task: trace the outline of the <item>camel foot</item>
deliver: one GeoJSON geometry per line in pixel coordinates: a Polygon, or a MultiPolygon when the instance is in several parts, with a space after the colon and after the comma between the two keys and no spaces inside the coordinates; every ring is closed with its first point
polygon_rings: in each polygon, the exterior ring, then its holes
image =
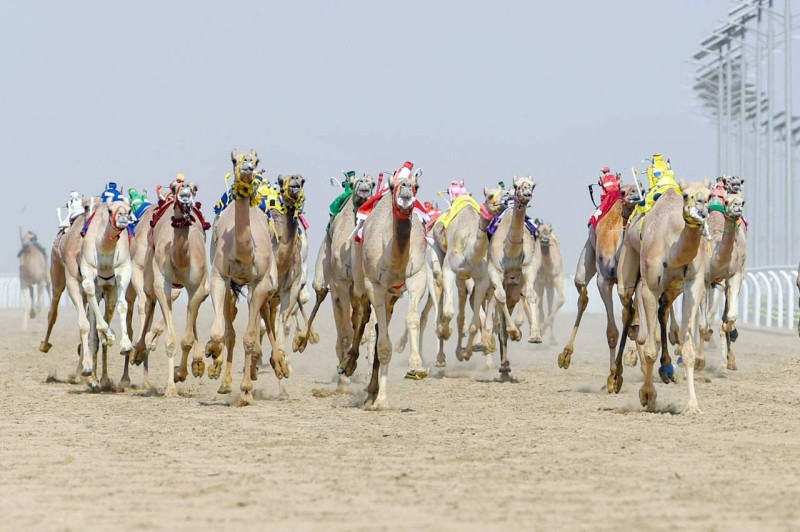
{"type": "Polygon", "coordinates": [[[437,359],[434,365],[437,368],[445,368],[446,366],[446,359],[443,357],[437,357],[437,359]]]}
{"type": "Polygon", "coordinates": [[[195,378],[201,378],[205,372],[205,362],[201,359],[196,359],[192,361],[192,373],[195,378]]]}
{"type": "Polygon", "coordinates": [[[698,415],[702,414],[702,412],[697,401],[696,400],[694,401],[690,401],[688,404],[686,409],[684,413],[687,414],[694,415],[698,415]]]}
{"type": "Polygon", "coordinates": [[[219,378],[221,374],[222,368],[223,363],[221,357],[213,360],[211,364],[208,367],[207,373],[209,378],[213,380],[219,378]]]}
{"type": "Polygon", "coordinates": [[[411,380],[422,380],[428,377],[428,370],[417,370],[411,369],[407,371],[407,372],[404,378],[411,380]]]}
{"type": "Polygon", "coordinates": [[[704,358],[696,358],[695,361],[694,366],[696,371],[701,371],[705,368],[706,362],[704,358]]]}
{"type": "Polygon", "coordinates": [[[227,377],[223,378],[219,388],[217,392],[219,394],[228,394],[232,392],[232,386],[231,379],[227,377]]]}
{"type": "Polygon", "coordinates": [[[236,404],[238,406],[247,406],[252,405],[254,401],[253,396],[251,391],[241,391],[238,400],[236,404]]]}
{"type": "MultiPolygon", "coordinates": [[[[671,330],[668,333],[668,340],[671,345],[676,345],[679,343],[678,332],[679,331],[671,330]]],[[[707,339],[704,341],[708,341],[707,339]]]]}
{"type": "Polygon", "coordinates": [[[654,386],[650,383],[646,383],[642,385],[639,391],[639,395],[640,403],[643,407],[646,407],[648,411],[652,411],[655,407],[657,393],[654,386]]]}
{"type": "Polygon", "coordinates": [[[727,369],[733,371],[737,371],[738,369],[735,359],[736,358],[730,357],[727,362],[727,369]]]}
{"type": "Polygon", "coordinates": [[[510,326],[512,327],[507,327],[507,333],[509,337],[511,340],[516,342],[520,341],[522,337],[521,332],[519,329],[514,326],[510,326]]]}
{"type": "MultiPolygon", "coordinates": [[[[712,340],[713,336],[713,330],[710,328],[706,329],[702,329],[700,332],[700,336],[703,342],[709,342],[712,340]]],[[[670,342],[672,342],[672,338],[670,338],[670,342]]],[[[675,345],[674,341],[672,345],[675,345]]]]}
{"type": "Polygon", "coordinates": [[[304,332],[300,332],[295,335],[293,340],[292,347],[293,352],[298,352],[302,353],[307,346],[308,340],[304,332]]]}
{"type": "Polygon", "coordinates": [[[175,367],[177,368],[173,368],[173,382],[177,383],[180,382],[185,382],[187,375],[188,372],[179,367],[175,367]]]}
{"type": "Polygon", "coordinates": [[[570,365],[571,360],[571,356],[574,351],[570,348],[566,348],[558,355],[558,366],[563,369],[568,369],[570,365]]]}
{"type": "Polygon", "coordinates": [[[669,384],[671,382],[675,383],[674,365],[670,364],[663,366],[659,367],[658,372],[660,377],[665,384],[669,384]]]}
{"type": "Polygon", "coordinates": [[[373,411],[377,411],[384,410],[389,408],[388,401],[384,398],[377,397],[373,400],[367,399],[364,406],[365,410],[373,411]]]}
{"type": "Polygon", "coordinates": [[[218,359],[221,353],[222,349],[222,341],[209,340],[206,345],[204,350],[206,358],[218,359]]]}
{"type": "Polygon", "coordinates": [[[103,391],[116,391],[116,389],[112,381],[106,376],[102,377],[99,384],[100,384],[100,389],[103,391]]]}
{"type": "Polygon", "coordinates": [[[88,383],[89,390],[93,393],[98,393],[101,391],[101,387],[99,383],[95,380],[90,380],[88,383]]]}
{"type": "Polygon", "coordinates": [[[629,348],[623,356],[623,365],[630,367],[635,367],[638,362],[638,355],[635,349],[629,348]]]}
{"type": "Polygon", "coordinates": [[[103,331],[98,330],[99,335],[103,338],[103,345],[109,347],[114,345],[116,339],[114,331],[109,327],[107,330],[103,331]]]}
{"type": "Polygon", "coordinates": [[[339,373],[344,375],[351,378],[357,367],[357,352],[355,356],[351,355],[353,354],[348,353],[340,364],[338,370],[339,373]]]}
{"type": "Polygon", "coordinates": [[[313,329],[312,329],[310,334],[309,341],[312,344],[318,344],[320,341],[320,337],[318,333],[313,329]]]}
{"type": "Polygon", "coordinates": [[[478,341],[476,341],[473,345],[472,351],[475,352],[483,352],[487,351],[485,346],[482,342],[478,341]]]}
{"type": "Polygon", "coordinates": [[[39,348],[40,352],[47,353],[52,348],[52,344],[48,343],[49,342],[42,341],[40,344],[39,348]]]}
{"type": "Polygon", "coordinates": [[[84,377],[90,377],[94,373],[92,365],[84,368],[83,367],[81,375],[84,377]]]}
{"type": "Polygon", "coordinates": [[[437,325],[437,338],[444,340],[449,340],[452,334],[452,329],[449,323],[442,323],[437,325]]]}
{"type": "Polygon", "coordinates": [[[739,336],[738,330],[734,327],[728,334],[730,338],[731,342],[736,342],[739,336]]]}
{"type": "Polygon", "coordinates": [[[131,385],[130,377],[126,376],[121,379],[119,383],[119,387],[124,390],[125,389],[129,388],[131,385]]]}
{"type": "Polygon", "coordinates": [[[290,370],[283,352],[279,350],[275,350],[270,358],[270,363],[272,367],[277,378],[288,378],[290,374],[290,370]]]}
{"type": "Polygon", "coordinates": [[[133,345],[130,339],[126,338],[122,338],[120,345],[120,355],[127,356],[133,349],[133,345]]]}
{"type": "Polygon", "coordinates": [[[624,380],[622,374],[615,370],[613,370],[607,379],[607,391],[610,395],[612,393],[617,394],[621,391],[622,385],[624,380]]]}

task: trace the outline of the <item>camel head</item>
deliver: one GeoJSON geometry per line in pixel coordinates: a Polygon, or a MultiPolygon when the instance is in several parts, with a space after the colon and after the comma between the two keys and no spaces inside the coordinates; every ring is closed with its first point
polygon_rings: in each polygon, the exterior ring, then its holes
{"type": "Polygon", "coordinates": [[[743,210],[745,202],[743,198],[740,194],[728,193],[725,199],[725,217],[732,220],[739,220],[743,215],[743,210]]]}
{"type": "Polygon", "coordinates": [[[182,181],[176,181],[171,186],[171,191],[175,199],[176,205],[178,207],[185,213],[190,213],[193,205],[194,205],[197,191],[197,186],[193,183],[182,181]]]}
{"type": "Polygon", "coordinates": [[[481,209],[481,213],[485,218],[490,219],[498,215],[504,211],[506,207],[504,199],[507,192],[504,188],[496,187],[492,188],[488,187],[484,187],[484,193],[485,199],[484,204],[481,209]]]}
{"type": "Polygon", "coordinates": [[[26,247],[32,243],[32,242],[37,241],[37,236],[34,232],[30,231],[23,232],[20,228],[20,238],[22,247],[26,247]]]}
{"type": "Polygon", "coordinates": [[[418,188],[417,180],[419,172],[411,174],[412,163],[406,162],[402,168],[393,174],[389,181],[389,187],[392,195],[393,207],[393,212],[396,218],[403,220],[407,220],[411,215],[416,199],[417,188],[418,188]]]}
{"type": "Polygon", "coordinates": [[[641,201],[641,197],[635,185],[620,185],[620,192],[622,199],[622,216],[624,221],[627,221],[637,204],[641,201]]]}
{"type": "Polygon", "coordinates": [[[711,192],[708,181],[701,183],[692,183],[686,184],[682,179],[680,187],[683,195],[683,218],[690,227],[696,227],[702,225],[706,222],[709,213],[708,204],[710,198],[711,192]]]}
{"type": "Polygon", "coordinates": [[[105,204],[109,215],[109,221],[114,228],[120,231],[125,230],[131,222],[131,208],[127,199],[115,201],[108,199],[105,204]]]}
{"type": "Polygon", "coordinates": [[[526,209],[533,195],[533,191],[536,185],[532,177],[529,175],[526,177],[522,177],[514,176],[513,180],[514,190],[514,207],[518,209],[526,209]]]}
{"type": "Polygon", "coordinates": [[[373,195],[373,191],[375,184],[373,177],[369,175],[365,174],[358,178],[354,176],[350,179],[350,183],[353,196],[353,205],[357,208],[373,195]]]}
{"type": "Polygon", "coordinates": [[[295,212],[296,214],[302,212],[305,200],[304,187],[305,180],[301,174],[287,176],[279,175],[277,178],[277,183],[281,193],[281,198],[285,207],[295,212]]]}
{"type": "Polygon", "coordinates": [[[242,181],[251,184],[256,177],[256,169],[259,163],[259,159],[255,150],[251,150],[248,152],[239,154],[234,148],[231,153],[231,159],[234,169],[234,176],[236,181],[242,181]]]}
{"type": "Polygon", "coordinates": [[[547,223],[541,222],[538,227],[539,240],[542,246],[547,247],[550,245],[552,236],[552,223],[547,223]]]}
{"type": "Polygon", "coordinates": [[[741,190],[745,179],[738,176],[723,176],[723,184],[727,193],[738,194],[741,190]]]}

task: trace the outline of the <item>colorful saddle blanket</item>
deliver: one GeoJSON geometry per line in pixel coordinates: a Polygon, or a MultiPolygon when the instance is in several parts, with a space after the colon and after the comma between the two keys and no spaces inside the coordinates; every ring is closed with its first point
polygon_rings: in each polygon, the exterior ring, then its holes
{"type": "MultiPolygon", "coordinates": [[[[490,238],[495,234],[500,222],[504,215],[514,209],[507,209],[493,218],[487,227],[487,233],[490,238]]],[[[538,239],[538,226],[527,214],[525,217],[525,226],[528,230],[534,240],[538,239]]]]}
{"type": "Polygon", "coordinates": [[[454,198],[452,203],[449,209],[439,216],[435,223],[441,223],[444,230],[460,212],[467,208],[473,208],[477,213],[481,213],[481,206],[472,196],[466,195],[461,195],[454,198]]]}
{"type": "MultiPolygon", "coordinates": [[[[354,240],[359,243],[363,241],[363,226],[364,222],[373,211],[378,202],[389,189],[387,188],[382,191],[369,198],[358,210],[356,214],[356,227],[354,240]]],[[[413,213],[417,215],[423,223],[424,229],[431,219],[424,206],[419,201],[415,199],[413,213]]]]}
{"type": "Polygon", "coordinates": [[[600,222],[616,203],[617,201],[621,199],[621,192],[618,184],[616,187],[612,187],[603,193],[600,205],[590,218],[588,224],[596,229],[598,223],[600,222]]]}
{"type": "Polygon", "coordinates": [[[655,184],[648,192],[643,200],[636,205],[631,216],[631,220],[640,214],[645,214],[651,210],[658,198],[670,189],[675,190],[678,194],[682,194],[681,190],[675,179],[672,171],[665,171],[655,184]]]}

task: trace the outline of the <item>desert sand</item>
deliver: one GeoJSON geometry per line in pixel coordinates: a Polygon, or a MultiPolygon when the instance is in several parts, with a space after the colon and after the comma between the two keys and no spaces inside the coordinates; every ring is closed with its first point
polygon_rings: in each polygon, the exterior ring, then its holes
{"type": "MultiPolygon", "coordinates": [[[[122,393],[89,393],[86,386],[67,383],[76,363],[77,329],[73,310],[62,311],[50,354],[39,353],[40,332],[21,333],[19,311],[0,312],[0,386],[0,461],[0,530],[252,529],[271,530],[480,529],[799,529],[800,521],[800,341],[795,334],[742,330],[736,348],[739,372],[710,368],[700,374],[696,388],[703,415],[684,415],[686,384],[658,384],[658,413],[643,412],[636,398],[642,377],[638,368],[627,368],[621,394],[606,394],[607,357],[602,316],[588,316],[580,333],[570,370],[559,369],[555,360],[575,316],[567,311],[557,318],[558,345],[514,343],[509,354],[518,383],[493,383],[496,372],[484,372],[482,353],[467,363],[456,362],[452,340],[448,345],[448,365],[444,377],[415,381],[403,380],[407,355],[395,355],[389,386],[390,409],[378,412],[362,410],[364,380],[353,383],[352,394],[335,394],[334,330],[328,301],[317,323],[323,341],[292,357],[294,373],[286,385],[291,399],[277,400],[277,381],[266,367],[256,383],[258,401],[246,408],[229,406],[233,397],[217,395],[218,382],[189,377],[176,398],[161,397],[167,372],[163,343],[150,359],[155,392],[132,388],[122,393]]],[[[212,314],[207,300],[199,324],[201,346],[206,342],[212,314]]],[[[427,365],[435,359],[436,344],[430,329],[426,332],[423,355],[427,365]]],[[[119,381],[123,360],[114,348],[110,356],[112,379],[119,381]]],[[[233,387],[237,391],[243,354],[238,344],[233,387]]],[[[394,341],[400,336],[402,315],[391,324],[394,341]]],[[[140,385],[142,369],[134,368],[131,380],[140,385]]],[[[708,362],[719,362],[718,349],[713,349],[708,362]]]]}

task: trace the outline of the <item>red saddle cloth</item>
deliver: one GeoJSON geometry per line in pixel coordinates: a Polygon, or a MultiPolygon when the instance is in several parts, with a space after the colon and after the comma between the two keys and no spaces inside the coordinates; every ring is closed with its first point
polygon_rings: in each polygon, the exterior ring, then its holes
{"type": "Polygon", "coordinates": [[[592,227],[596,228],[600,220],[610,211],[613,206],[621,197],[621,193],[618,183],[617,185],[606,188],[601,198],[601,203],[597,210],[593,213],[588,222],[592,227]]]}

